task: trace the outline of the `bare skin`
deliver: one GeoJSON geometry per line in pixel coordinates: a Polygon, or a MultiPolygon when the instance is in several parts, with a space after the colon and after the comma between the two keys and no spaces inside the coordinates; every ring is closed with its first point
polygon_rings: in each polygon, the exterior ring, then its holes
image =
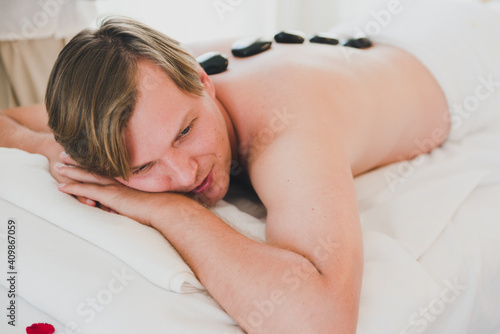
{"type": "MultiPolygon", "coordinates": [[[[34,105],[3,110],[0,111],[0,147],[17,148],[32,153],[42,154],[47,157],[51,174],[58,182],[70,182],[72,180],[59,174],[55,171],[55,164],[62,161],[60,155],[65,151],[55,140],[47,124],[48,122],[46,110],[43,105],[34,105]]],[[[95,202],[84,197],[76,196],[79,201],[85,204],[95,206],[95,202]]]]}
{"type": "MultiPolygon", "coordinates": [[[[231,59],[228,72],[209,77],[200,72],[206,95],[192,98],[180,92],[149,62],[140,63],[144,83],[151,76],[162,85],[142,91],[138,106],[126,131],[128,149],[132,166],[141,167],[151,162],[143,173],[126,180],[111,180],[90,174],[79,168],[62,166],[55,168],[57,176],[76,181],[60,186],[62,191],[98,202],[111,209],[157,229],[172,243],[215,299],[249,333],[354,333],[356,329],[362,274],[362,240],[353,177],[382,165],[412,157],[424,152],[418,143],[432,138],[436,148],[446,139],[449,130],[448,111],[444,95],[431,74],[412,56],[396,48],[380,45],[349,55],[340,47],[307,44],[303,45],[276,45],[268,52],[246,59],[231,59]],[[256,243],[235,232],[208,210],[180,193],[185,193],[207,204],[212,204],[223,197],[228,186],[230,175],[249,180],[268,211],[265,244],[256,243]],[[208,189],[194,194],[207,176],[212,174],[208,189]],[[258,305],[273,309],[264,316],[258,305]],[[160,124],[176,124],[161,128],[160,124]],[[260,311],[261,318],[254,317],[260,311]]],[[[196,56],[206,51],[219,50],[229,55],[228,43],[192,49],[196,56]]],[[[61,158],[67,164],[73,164],[70,158],[61,158]]]]}

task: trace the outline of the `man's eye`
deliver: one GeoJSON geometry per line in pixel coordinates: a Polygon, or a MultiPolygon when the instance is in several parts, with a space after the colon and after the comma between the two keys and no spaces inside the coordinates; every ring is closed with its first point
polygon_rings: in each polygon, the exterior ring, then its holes
{"type": "Polygon", "coordinates": [[[149,166],[149,164],[143,166],[139,168],[138,168],[132,172],[133,175],[137,175],[145,171],[149,166]]]}
{"type": "Polygon", "coordinates": [[[178,137],[179,139],[184,137],[191,133],[195,124],[197,120],[197,118],[194,118],[188,126],[180,133],[178,137]]]}
{"type": "Polygon", "coordinates": [[[180,134],[180,137],[187,135],[191,130],[192,126],[190,125],[184,129],[180,134]]]}

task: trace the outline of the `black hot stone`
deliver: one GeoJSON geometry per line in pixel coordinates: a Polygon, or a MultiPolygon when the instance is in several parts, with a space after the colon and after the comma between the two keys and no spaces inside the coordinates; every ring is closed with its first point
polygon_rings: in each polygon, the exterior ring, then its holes
{"type": "Polygon", "coordinates": [[[335,45],[339,44],[339,40],[333,37],[326,34],[317,34],[313,36],[308,40],[312,43],[327,44],[331,45],[335,45]]]}
{"type": "Polygon", "coordinates": [[[228,65],[228,61],[227,57],[223,54],[219,52],[208,52],[196,58],[197,61],[205,71],[209,75],[217,74],[226,71],[228,65]]]}
{"type": "Polygon", "coordinates": [[[352,38],[348,40],[344,43],[344,46],[356,48],[361,49],[368,48],[372,46],[372,43],[368,38],[364,37],[362,38],[352,38]]]}
{"type": "Polygon", "coordinates": [[[233,43],[232,48],[232,54],[236,57],[247,57],[269,50],[272,44],[272,41],[264,40],[259,38],[255,40],[239,40],[233,43]]]}
{"type": "Polygon", "coordinates": [[[300,44],[304,43],[305,39],[304,35],[300,32],[292,31],[281,31],[274,36],[275,41],[278,43],[299,44],[300,44]]]}

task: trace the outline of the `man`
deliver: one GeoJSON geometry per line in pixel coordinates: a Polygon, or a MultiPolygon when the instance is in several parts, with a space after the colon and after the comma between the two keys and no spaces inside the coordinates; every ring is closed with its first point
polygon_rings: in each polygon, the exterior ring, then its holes
{"type": "MultiPolygon", "coordinates": [[[[81,32],[64,50],[56,63],[47,90],[46,101],[50,127],[70,157],[61,154],[62,164],[57,164],[60,148],[41,125],[47,120],[40,108],[30,109],[34,119],[12,111],[5,112],[0,127],[14,126],[10,138],[2,135],[0,144],[45,154],[62,191],[77,196],[89,205],[98,205],[156,228],[171,242],[218,303],[249,333],[355,333],[362,276],[362,244],[353,177],[376,167],[418,155],[442,144],[449,135],[457,137],[457,132],[450,132],[450,94],[420,60],[401,48],[379,44],[346,57],[345,48],[326,45],[273,45],[271,50],[247,59],[231,58],[228,72],[209,77],[177,43],[136,22],[125,20],[109,20],[97,31],[81,32]],[[249,181],[267,209],[266,243],[261,244],[248,239],[230,228],[203,205],[211,205],[224,198],[231,176],[249,181]],[[257,303],[270,300],[276,307],[258,327],[248,320],[257,303]],[[36,136],[43,140],[36,148],[29,139],[36,136]],[[290,270],[297,275],[291,278],[282,275],[290,270]],[[325,252],[324,243],[336,246],[325,252]]],[[[464,17],[485,12],[482,7],[463,5],[464,17]]],[[[227,44],[196,50],[196,54],[216,49],[230,55],[227,44]]],[[[489,20],[482,17],[484,28],[492,29],[498,13],[489,20]]],[[[498,49],[490,48],[487,57],[498,57],[498,49]]],[[[457,22],[448,32],[455,34],[457,22]]]]}

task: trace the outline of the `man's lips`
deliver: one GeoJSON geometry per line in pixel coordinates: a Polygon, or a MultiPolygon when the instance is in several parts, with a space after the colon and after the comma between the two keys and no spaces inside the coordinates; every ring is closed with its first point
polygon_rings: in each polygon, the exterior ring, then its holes
{"type": "Polygon", "coordinates": [[[213,180],[212,171],[210,171],[210,172],[203,182],[202,183],[202,184],[195,188],[192,192],[196,194],[202,193],[207,190],[209,189],[212,184],[213,180]]]}

